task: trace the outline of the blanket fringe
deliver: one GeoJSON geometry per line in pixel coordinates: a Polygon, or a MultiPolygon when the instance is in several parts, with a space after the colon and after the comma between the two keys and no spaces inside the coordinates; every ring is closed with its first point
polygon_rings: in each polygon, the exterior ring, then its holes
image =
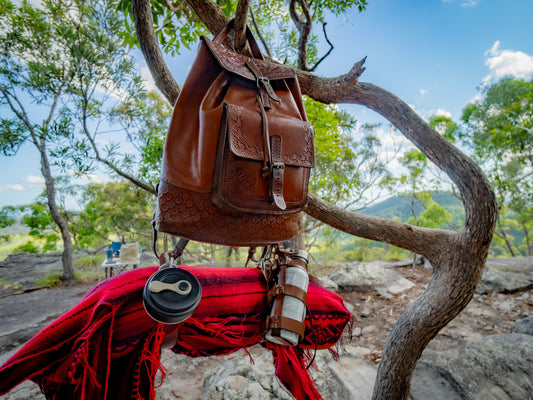
{"type": "Polygon", "coordinates": [[[300,348],[296,347],[279,345],[268,342],[265,342],[265,346],[272,352],[274,358],[275,370],[276,375],[282,384],[289,390],[296,400],[323,400],[316,387],[315,383],[309,374],[306,365],[305,355],[300,348]]]}

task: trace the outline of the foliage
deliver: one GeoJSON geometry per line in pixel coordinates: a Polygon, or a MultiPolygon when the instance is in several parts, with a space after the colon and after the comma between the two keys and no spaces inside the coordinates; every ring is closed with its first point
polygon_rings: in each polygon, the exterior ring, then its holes
{"type": "Polygon", "coordinates": [[[164,143],[169,124],[172,113],[172,108],[166,100],[157,93],[152,91],[148,93],[148,97],[143,104],[138,105],[145,111],[142,119],[142,123],[137,134],[139,139],[141,156],[140,160],[139,175],[144,181],[154,183],[159,180],[160,168],[162,157],[164,143]]]}
{"type": "Polygon", "coordinates": [[[15,248],[15,252],[37,253],[39,252],[39,249],[33,241],[29,241],[31,242],[27,242],[15,248]]]}
{"type": "MultiPolygon", "coordinates": [[[[466,127],[459,133],[460,140],[472,150],[475,158],[480,164],[488,176],[496,192],[499,204],[502,210],[507,208],[516,214],[518,223],[523,231],[525,250],[522,254],[533,255],[533,195],[533,125],[533,80],[528,81],[509,77],[482,88],[480,100],[466,106],[461,117],[466,127]]],[[[498,226],[499,234],[505,240],[505,222],[502,217],[505,213],[501,212],[498,226]]],[[[509,245],[509,250],[512,255],[515,251],[509,245]]]]}
{"type": "MultiPolygon", "coordinates": [[[[182,2],[178,2],[179,6],[174,12],[169,8],[164,0],[151,1],[151,7],[154,18],[154,29],[163,51],[172,55],[180,54],[180,50],[184,47],[188,49],[197,41],[200,35],[205,35],[209,34],[208,30],[195,17],[189,8],[182,2]]],[[[117,7],[125,16],[125,29],[121,34],[125,44],[130,48],[138,44],[133,25],[133,14],[131,0],[120,0],[117,7]]],[[[228,1],[217,1],[217,5],[221,3],[224,5],[223,10],[228,16],[235,11],[236,2],[228,1]]]]}
{"type": "Polygon", "coordinates": [[[5,228],[9,226],[12,226],[16,221],[15,214],[16,210],[14,206],[4,206],[0,211],[0,228],[5,228]]]}
{"type": "Polygon", "coordinates": [[[17,290],[21,289],[21,285],[17,284],[10,283],[7,281],[2,277],[0,277],[0,288],[7,290],[8,290],[12,289],[17,290]]]}
{"type": "MultiPolygon", "coordinates": [[[[151,2],[151,7],[154,18],[154,28],[159,42],[164,52],[174,55],[179,54],[183,47],[190,49],[192,44],[196,43],[200,35],[210,35],[206,28],[197,18],[186,2],[178,1],[155,0],[151,2]]],[[[270,53],[276,58],[292,65],[296,65],[298,34],[297,29],[291,21],[289,10],[290,1],[284,0],[274,0],[266,2],[262,0],[251,1],[250,8],[259,29],[259,36],[264,38],[270,53]]],[[[310,2],[303,0],[296,3],[296,9],[299,14],[303,14],[302,6],[309,10],[312,24],[322,23],[327,14],[337,16],[355,8],[361,13],[367,6],[367,0],[339,0],[310,2]]],[[[122,34],[125,44],[131,47],[138,44],[134,31],[131,0],[119,0],[118,9],[124,13],[126,30],[122,34]]],[[[312,35],[307,47],[308,62],[313,65],[318,59],[317,47],[319,42],[318,36],[312,35]]],[[[236,11],[237,1],[233,0],[214,0],[228,18],[232,18],[236,11]]],[[[255,26],[249,17],[249,24],[255,31],[255,26]]]]}
{"type": "Polygon", "coordinates": [[[429,122],[432,127],[438,132],[447,140],[452,143],[456,143],[456,138],[458,127],[457,123],[450,118],[446,116],[440,115],[437,115],[430,117],[429,122]]]}
{"type": "Polygon", "coordinates": [[[79,282],[86,283],[90,283],[95,281],[99,279],[100,277],[100,271],[96,271],[92,270],[94,271],[76,271],[76,278],[79,282]]]}
{"type": "Polygon", "coordinates": [[[373,125],[358,126],[355,119],[346,112],[338,109],[336,105],[326,105],[305,97],[305,106],[309,122],[313,125],[315,134],[315,166],[312,172],[310,184],[310,190],[319,196],[334,203],[351,204],[359,201],[364,198],[366,192],[375,184],[386,178],[389,173],[380,157],[381,142],[374,131],[377,126],[373,125]]]}
{"type": "Polygon", "coordinates": [[[61,283],[61,273],[57,272],[48,275],[38,280],[36,284],[37,286],[42,287],[50,288],[51,287],[56,286],[61,283]]]}
{"type": "Polygon", "coordinates": [[[406,221],[411,224],[416,224],[419,226],[430,228],[448,228],[447,224],[451,221],[452,216],[446,209],[435,202],[431,200],[421,214],[417,217],[412,217],[406,221]]]}
{"type": "Polygon", "coordinates": [[[113,181],[106,184],[92,183],[86,186],[81,196],[83,207],[82,211],[77,215],[72,217],[71,224],[71,230],[76,237],[76,241],[81,248],[102,246],[107,244],[111,241],[117,241],[120,236],[126,236],[127,241],[139,241],[145,245],[149,244],[151,232],[151,218],[153,211],[153,198],[151,194],[126,181],[113,181]]]}
{"type": "Polygon", "coordinates": [[[34,202],[30,204],[21,206],[14,208],[17,217],[21,224],[29,228],[28,235],[31,237],[29,241],[18,246],[14,251],[23,252],[30,252],[30,253],[55,251],[59,242],[62,240],[58,229],[51,216],[45,199],[41,196],[34,202]]]}

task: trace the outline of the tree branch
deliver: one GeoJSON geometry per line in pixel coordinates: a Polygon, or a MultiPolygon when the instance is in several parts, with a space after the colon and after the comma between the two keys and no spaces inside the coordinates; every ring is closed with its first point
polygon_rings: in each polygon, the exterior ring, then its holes
{"type": "Polygon", "coordinates": [[[465,208],[465,225],[460,237],[465,240],[478,240],[490,243],[496,216],[496,204],[494,194],[487,179],[479,167],[468,157],[458,150],[440,135],[405,103],[389,92],[369,83],[351,82],[345,79],[336,82],[330,78],[319,78],[307,73],[301,79],[302,92],[319,101],[327,103],[350,103],[364,105],[385,117],[423,152],[434,164],[445,172],[457,186],[461,193],[461,197],[465,208]],[[481,220],[477,217],[481,215],[485,216],[481,220]]]}
{"type": "Polygon", "coordinates": [[[297,64],[299,70],[308,71],[307,60],[307,47],[312,27],[312,17],[311,17],[307,0],[291,0],[290,2],[289,9],[290,15],[297,28],[299,33],[298,46],[298,57],[297,64]],[[298,14],[296,7],[298,3],[303,11],[303,16],[298,14]]]}
{"type": "MultiPolygon", "coordinates": [[[[215,35],[221,31],[229,22],[229,20],[225,15],[222,10],[220,6],[213,2],[208,0],[186,0],[190,7],[196,14],[212,34],[215,35]]],[[[145,0],[133,0],[136,1],[147,1],[145,0]]]]}
{"type": "Polygon", "coordinates": [[[235,31],[234,45],[237,52],[242,51],[245,47],[247,43],[246,34],[246,23],[250,2],[250,0],[239,0],[237,6],[234,21],[234,33],[235,31]]]}
{"type": "Polygon", "coordinates": [[[252,21],[256,34],[259,38],[267,54],[270,59],[272,57],[270,49],[266,41],[261,33],[261,32],[257,23],[252,9],[250,9],[250,14],[252,21]]]}
{"type": "Polygon", "coordinates": [[[315,64],[314,66],[309,69],[309,73],[315,71],[319,64],[327,58],[331,53],[334,48],[334,46],[330,41],[327,35],[326,28],[327,22],[321,20],[323,29],[324,36],[327,42],[330,46],[330,47],[326,54],[321,57],[315,64]]]}
{"type": "Polygon", "coordinates": [[[140,188],[146,191],[155,195],[157,191],[152,186],[148,185],[137,179],[131,175],[123,171],[110,161],[105,158],[101,157],[97,146],[94,139],[91,134],[89,129],[87,125],[87,101],[88,100],[84,99],[83,113],[82,118],[83,131],[85,135],[89,141],[95,153],[95,157],[97,161],[101,162],[106,165],[112,170],[120,176],[131,182],[140,188]]]}
{"type": "Polygon", "coordinates": [[[178,96],[180,89],[169,70],[167,65],[164,60],[159,46],[156,40],[142,40],[146,37],[155,39],[155,34],[152,23],[153,19],[149,0],[132,0],[132,6],[137,37],[140,45],[141,50],[154,79],[156,85],[163,94],[173,105],[178,96]]]}
{"type": "Polygon", "coordinates": [[[309,193],[308,204],[304,211],[311,216],[321,221],[342,231],[356,236],[391,244],[419,254],[423,254],[429,258],[434,257],[437,250],[434,245],[435,241],[441,243],[449,243],[452,239],[455,233],[450,231],[417,227],[404,223],[388,219],[360,214],[350,211],[327,202],[309,193]]]}
{"type": "Polygon", "coordinates": [[[172,5],[170,1],[171,0],[164,0],[166,8],[173,12],[177,12],[181,11],[185,2],[185,0],[181,0],[179,4],[176,6],[172,5]]]}

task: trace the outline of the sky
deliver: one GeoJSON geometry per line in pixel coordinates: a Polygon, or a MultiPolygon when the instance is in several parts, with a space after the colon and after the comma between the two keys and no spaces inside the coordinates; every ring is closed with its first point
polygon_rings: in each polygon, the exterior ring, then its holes
{"type": "MultiPolygon", "coordinates": [[[[433,115],[446,115],[458,121],[465,106],[479,97],[479,88],[506,75],[529,79],[533,76],[533,0],[368,0],[368,6],[363,13],[354,11],[336,18],[328,18],[328,37],[335,47],[332,53],[319,67],[316,73],[322,76],[330,77],[346,73],[356,61],[366,56],[366,70],[359,80],[375,84],[391,92],[407,103],[426,119],[433,115]]],[[[33,201],[44,189],[40,170],[38,152],[26,144],[15,157],[0,156],[0,206],[27,204],[33,201]]],[[[170,68],[178,82],[183,82],[193,57],[193,52],[167,59],[170,68]]],[[[340,105],[361,122],[384,122],[374,112],[361,106],[340,105]]],[[[139,57],[139,70],[149,79],[149,72],[139,57]]],[[[95,181],[106,181],[106,176],[96,174],[91,178],[95,181]]],[[[319,50],[327,52],[327,44],[319,50]]]]}

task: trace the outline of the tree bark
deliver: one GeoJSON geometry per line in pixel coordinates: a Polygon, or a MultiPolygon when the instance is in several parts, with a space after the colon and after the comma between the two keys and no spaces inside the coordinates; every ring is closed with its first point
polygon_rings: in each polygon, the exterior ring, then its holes
{"type": "MultiPolygon", "coordinates": [[[[157,75],[152,74],[157,87],[169,101],[173,104],[177,98],[180,89],[169,70],[164,60],[159,46],[157,41],[139,41],[140,47],[148,66],[151,71],[155,70],[159,71],[157,75]]],[[[152,15],[150,1],[132,1],[132,5],[136,30],[137,36],[144,37],[155,37],[155,34],[152,23],[152,15]]]]}
{"type": "Polygon", "coordinates": [[[533,244],[530,240],[530,233],[527,227],[524,222],[521,222],[522,227],[525,235],[525,238],[527,250],[527,255],[529,256],[533,256],[533,244]]]}
{"type": "Polygon", "coordinates": [[[73,247],[72,240],[66,219],[61,214],[57,205],[55,194],[55,187],[54,180],[51,174],[50,167],[47,156],[45,143],[43,141],[38,148],[40,154],[41,172],[45,180],[46,193],[48,205],[52,218],[60,230],[64,247],[62,257],[63,274],[61,279],[67,284],[72,284],[76,280],[74,272],[73,253],[73,247]]]}
{"type": "MultiPolygon", "coordinates": [[[[416,363],[429,341],[468,304],[481,277],[495,225],[497,214],[495,196],[485,176],[476,164],[443,138],[405,103],[387,91],[369,83],[356,82],[363,71],[364,59],[355,64],[347,74],[332,78],[323,78],[301,70],[296,70],[303,93],[323,103],[350,103],[363,105],[377,112],[386,118],[420,149],[428,158],[449,175],[460,190],[465,211],[465,221],[463,229],[459,232],[423,228],[381,218],[361,215],[341,208],[310,195],[306,213],[333,227],[354,235],[395,245],[422,255],[430,261],[434,268],[433,278],[425,292],[403,312],[390,335],[384,350],[378,372],[373,396],[374,400],[407,399],[409,392],[410,381],[416,363]]],[[[213,33],[218,32],[227,23],[227,19],[216,4],[207,0],[187,0],[198,16],[213,33]]],[[[151,42],[151,46],[157,46],[156,36],[137,31],[139,42],[151,42]]],[[[165,72],[153,67],[149,65],[154,78],[165,72]]],[[[166,96],[172,104],[177,94],[166,96]]],[[[134,5],[138,3],[148,3],[148,0],[133,0],[134,5]]],[[[136,24],[141,23],[140,18],[136,15],[136,24]]]]}
{"type": "Polygon", "coordinates": [[[22,110],[22,114],[18,113],[12,106],[13,111],[16,113],[26,126],[30,134],[33,143],[39,152],[40,156],[41,173],[45,181],[45,186],[48,206],[53,220],[59,228],[61,233],[63,244],[62,263],[63,271],[62,280],[67,284],[72,284],[76,280],[74,272],[72,240],[66,219],[61,214],[55,198],[55,184],[51,172],[50,165],[48,160],[46,144],[48,127],[57,107],[59,97],[59,93],[56,93],[47,118],[43,121],[42,128],[42,134],[38,135],[27,117],[26,111],[22,110]]]}

